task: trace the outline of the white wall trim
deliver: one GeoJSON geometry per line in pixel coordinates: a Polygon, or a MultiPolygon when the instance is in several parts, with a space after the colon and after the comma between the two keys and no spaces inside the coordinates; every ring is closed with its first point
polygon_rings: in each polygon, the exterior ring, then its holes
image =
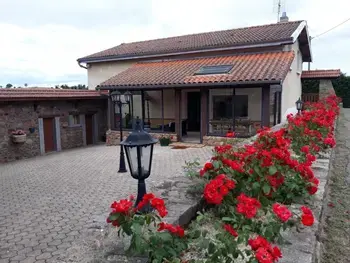
{"type": "Polygon", "coordinates": [[[307,24],[306,25],[306,21],[302,21],[295,31],[293,33],[291,36],[293,39],[293,43],[297,40],[300,34],[307,24]]]}
{"type": "Polygon", "coordinates": [[[44,135],[43,122],[43,118],[38,118],[39,130],[39,135],[40,151],[41,155],[44,155],[45,154],[45,150],[44,135]]]}

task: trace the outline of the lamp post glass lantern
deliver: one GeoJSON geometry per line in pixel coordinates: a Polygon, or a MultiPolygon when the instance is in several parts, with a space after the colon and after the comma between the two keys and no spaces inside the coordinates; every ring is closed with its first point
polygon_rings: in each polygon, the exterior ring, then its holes
{"type": "MultiPolygon", "coordinates": [[[[125,149],[126,154],[129,167],[131,175],[133,178],[138,180],[138,192],[136,201],[135,205],[136,207],[146,193],[146,189],[145,180],[150,176],[152,163],[153,151],[154,145],[159,141],[153,138],[150,134],[144,131],[139,118],[137,118],[134,130],[132,132],[121,144],[125,149]]],[[[151,210],[149,204],[141,208],[141,212],[147,212],[151,210]]]]}
{"type": "Polygon", "coordinates": [[[295,105],[296,103],[296,108],[298,112],[299,115],[302,109],[303,103],[301,99],[300,98],[296,101],[295,105]]]}

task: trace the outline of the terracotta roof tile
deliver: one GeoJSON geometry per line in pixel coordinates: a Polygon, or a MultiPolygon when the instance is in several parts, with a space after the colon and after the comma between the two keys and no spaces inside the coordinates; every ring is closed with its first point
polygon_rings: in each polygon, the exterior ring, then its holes
{"type": "Polygon", "coordinates": [[[116,59],[119,58],[126,58],[136,56],[145,56],[174,53],[180,52],[197,51],[208,49],[235,47],[245,45],[268,43],[272,43],[282,41],[287,41],[292,40],[292,35],[293,33],[303,21],[290,21],[292,22],[277,23],[273,24],[250,27],[203,33],[180,36],[137,42],[121,44],[115,47],[78,59],[81,62],[85,62],[97,58],[101,58],[102,59],[112,57],[116,59]]]}
{"type": "Polygon", "coordinates": [[[42,100],[65,99],[87,99],[100,98],[102,94],[108,94],[104,91],[86,90],[80,90],[62,89],[40,88],[22,88],[12,89],[2,88],[0,91],[0,101],[5,101],[28,100],[42,100]]]}
{"type": "Polygon", "coordinates": [[[100,84],[101,87],[117,86],[121,87],[140,86],[166,86],[192,84],[211,83],[229,83],[283,80],[288,72],[291,64],[294,58],[294,54],[291,50],[290,52],[274,52],[268,53],[246,54],[231,56],[212,57],[192,59],[176,60],[171,60],[160,62],[143,62],[135,64],[128,69],[100,84]],[[201,67],[214,65],[233,65],[232,70],[227,74],[194,75],[201,67]]]}
{"type": "Polygon", "coordinates": [[[315,70],[303,71],[301,77],[303,79],[331,79],[340,77],[341,73],[340,69],[336,69],[334,70],[315,70]]]}

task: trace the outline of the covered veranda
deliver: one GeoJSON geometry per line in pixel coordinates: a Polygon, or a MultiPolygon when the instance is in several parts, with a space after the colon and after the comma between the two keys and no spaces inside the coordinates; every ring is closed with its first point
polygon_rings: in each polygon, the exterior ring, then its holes
{"type": "Polygon", "coordinates": [[[138,63],[101,84],[98,88],[112,92],[116,90],[122,93],[129,91],[132,95],[129,103],[123,103],[122,112],[109,101],[107,144],[118,144],[120,136],[118,128],[122,125],[126,135],[132,128],[135,118],[141,118],[145,128],[155,137],[169,136],[174,141],[184,141],[188,140],[192,142],[207,143],[207,137],[225,137],[227,132],[234,131],[238,137],[248,137],[253,136],[258,128],[271,126],[280,122],[281,116],[281,100],[282,82],[289,69],[288,63],[278,63],[279,60],[293,60],[293,52],[275,52],[260,54],[249,54],[211,58],[173,60],[157,62],[146,62],[138,63]],[[241,71],[243,66],[255,73],[245,73],[241,71]],[[228,72],[220,72],[224,69],[228,72]]]}

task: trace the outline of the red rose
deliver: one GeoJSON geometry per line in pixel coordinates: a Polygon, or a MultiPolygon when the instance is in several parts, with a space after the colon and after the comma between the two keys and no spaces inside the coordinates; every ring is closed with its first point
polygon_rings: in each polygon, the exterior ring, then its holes
{"type": "Polygon", "coordinates": [[[236,237],[238,236],[238,234],[230,224],[225,224],[224,227],[225,230],[233,236],[236,237]]]}
{"type": "Polygon", "coordinates": [[[308,226],[312,226],[314,222],[314,217],[312,213],[311,209],[307,208],[309,207],[302,206],[301,208],[302,212],[301,221],[303,225],[308,226]]]}
{"type": "Polygon", "coordinates": [[[275,215],[283,222],[287,222],[292,216],[292,212],[290,212],[288,208],[286,206],[276,203],[272,205],[272,208],[275,215]]]}
{"type": "Polygon", "coordinates": [[[214,167],[212,163],[211,162],[207,162],[206,164],[205,162],[204,169],[205,171],[212,170],[214,167]]]}
{"type": "Polygon", "coordinates": [[[227,132],[226,137],[234,137],[235,135],[235,133],[233,132],[227,132]]]}

